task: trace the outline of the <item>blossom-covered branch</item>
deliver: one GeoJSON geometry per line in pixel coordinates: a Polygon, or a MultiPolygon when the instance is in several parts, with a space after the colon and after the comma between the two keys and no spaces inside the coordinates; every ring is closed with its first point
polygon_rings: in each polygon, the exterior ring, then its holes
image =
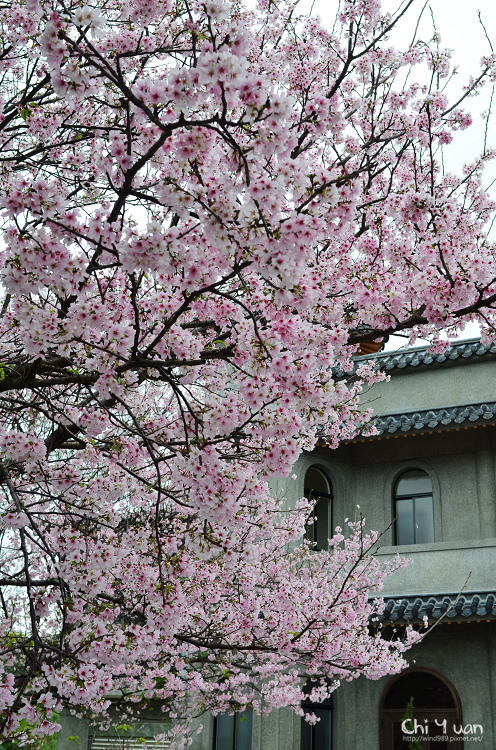
{"type": "Polygon", "coordinates": [[[303,450],[312,450],[323,428],[331,447],[354,435],[371,415],[358,404],[361,387],[382,377],[366,363],[347,379],[358,344],[401,331],[435,336],[479,315],[486,338],[494,335],[496,259],[486,231],[495,206],[480,185],[488,150],[460,176],[443,172],[440,152],[470,121],[463,102],[495,75],[495,56],[487,56],[462,98],[452,105],[442,87],[451,67],[449,54],[427,40],[400,52],[387,45],[400,15],[383,14],[377,0],[344,0],[335,31],[328,31],[316,19],[297,16],[293,3],[261,1],[253,10],[234,0],[93,0],[87,5],[56,0],[15,0],[2,8],[0,44],[1,307],[0,318],[0,576],[3,623],[0,627],[0,733],[26,741],[56,731],[51,711],[63,706],[90,713],[106,712],[112,694],[127,713],[159,698],[173,723],[204,710],[227,711],[250,705],[262,712],[286,705],[300,711],[304,678],[315,677],[318,699],[326,698],[326,685],[361,674],[374,678],[402,668],[404,650],[417,636],[410,632],[405,642],[386,640],[368,629],[375,596],[386,573],[371,554],[377,536],[365,534],[362,521],[332,539],[328,551],[315,553],[302,543],[309,502],[293,507],[270,491],[271,477],[288,473],[303,450]],[[407,76],[413,65],[427,67],[426,85],[407,76]]]}

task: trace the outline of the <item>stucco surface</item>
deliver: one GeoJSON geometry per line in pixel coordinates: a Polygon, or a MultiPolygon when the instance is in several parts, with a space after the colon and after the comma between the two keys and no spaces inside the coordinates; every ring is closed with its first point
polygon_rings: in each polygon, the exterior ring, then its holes
{"type": "Polygon", "coordinates": [[[393,560],[397,553],[411,561],[408,567],[400,569],[387,579],[382,594],[389,596],[407,596],[417,594],[455,594],[462,591],[475,592],[494,591],[496,587],[496,538],[463,545],[454,545],[450,543],[429,544],[400,547],[382,547],[378,554],[379,559],[393,560]]]}
{"type": "MultiPolygon", "coordinates": [[[[459,741],[435,743],[441,747],[476,747],[482,750],[495,750],[496,714],[493,710],[495,697],[496,653],[496,623],[491,623],[441,626],[430,633],[422,644],[412,649],[410,653],[412,668],[433,670],[448,680],[458,695],[462,709],[463,724],[480,724],[483,728],[482,741],[476,743],[459,741]]],[[[337,750],[377,750],[380,746],[380,709],[382,696],[393,678],[387,677],[375,682],[361,678],[352,683],[343,683],[336,692],[335,735],[338,739],[337,750]]]]}
{"type": "Polygon", "coordinates": [[[378,416],[418,410],[479,403],[496,399],[495,368],[495,360],[483,361],[481,359],[468,362],[462,360],[442,368],[434,366],[430,368],[425,367],[420,370],[409,369],[392,374],[390,381],[376,384],[364,394],[363,402],[372,407],[378,416]]]}

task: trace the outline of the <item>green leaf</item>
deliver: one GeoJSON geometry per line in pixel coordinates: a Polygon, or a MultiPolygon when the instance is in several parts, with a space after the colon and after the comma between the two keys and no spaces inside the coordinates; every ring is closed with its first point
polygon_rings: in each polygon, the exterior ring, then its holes
{"type": "Polygon", "coordinates": [[[116,730],[119,731],[131,731],[133,727],[129,724],[121,724],[116,726],[116,730]]]}

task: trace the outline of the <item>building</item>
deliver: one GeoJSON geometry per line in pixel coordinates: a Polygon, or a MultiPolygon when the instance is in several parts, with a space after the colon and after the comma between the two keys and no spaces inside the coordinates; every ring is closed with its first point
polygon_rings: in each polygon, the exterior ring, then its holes
{"type": "MultiPolygon", "coordinates": [[[[403,750],[413,746],[402,727],[409,698],[414,697],[414,713],[421,750],[476,742],[476,746],[488,750],[496,749],[496,345],[484,346],[477,341],[456,343],[443,355],[429,354],[426,348],[372,355],[372,359],[392,377],[389,383],[375,384],[363,398],[374,407],[378,434],[372,438],[359,437],[332,451],[323,446],[302,457],[295,468],[298,478],[287,491],[299,498],[308,489],[317,497],[317,521],[312,533],[318,546],[323,544],[333,528],[354,515],[358,503],[369,529],[385,530],[379,555],[387,559],[399,552],[413,562],[386,580],[384,622],[399,629],[410,623],[441,621],[423,642],[409,652],[410,667],[404,674],[375,682],[362,678],[340,686],[329,705],[320,708],[321,722],[312,730],[290,711],[280,711],[262,719],[258,716],[207,718],[204,733],[195,739],[194,750],[379,750],[403,750]]],[[[59,750],[70,747],[64,739],[74,728],[65,727],[59,739],[59,750]]]]}
{"type": "Polygon", "coordinates": [[[391,376],[391,381],[373,386],[364,398],[374,406],[378,436],[356,439],[331,452],[323,448],[302,460],[299,474],[318,471],[332,494],[332,524],[340,523],[359,504],[368,528],[385,531],[379,555],[387,558],[399,552],[412,560],[410,567],[397,572],[386,581],[384,618],[399,629],[407,623],[421,623],[424,616],[432,623],[444,617],[423,643],[409,651],[410,670],[401,676],[374,681],[361,680],[343,684],[335,694],[332,733],[334,750],[353,748],[364,750],[401,750],[412,746],[400,728],[409,698],[414,695],[417,720],[424,731],[423,750],[445,741],[450,747],[477,737],[477,746],[494,750],[496,741],[496,346],[483,347],[478,341],[455,343],[445,355],[430,355],[426,348],[374,355],[375,363],[391,376]]]}

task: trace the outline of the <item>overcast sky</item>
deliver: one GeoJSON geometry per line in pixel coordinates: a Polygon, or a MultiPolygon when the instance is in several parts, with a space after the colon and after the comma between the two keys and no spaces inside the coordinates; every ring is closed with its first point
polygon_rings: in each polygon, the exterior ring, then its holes
{"type": "MultiPolygon", "coordinates": [[[[433,18],[443,46],[453,50],[453,63],[457,66],[458,72],[447,91],[452,101],[456,101],[470,74],[477,74],[482,56],[491,54],[490,41],[496,52],[496,0],[431,0],[427,3],[423,0],[417,0],[399,23],[396,29],[391,35],[390,44],[403,49],[410,43],[420,14],[422,13],[416,38],[429,41],[433,34],[433,18]],[[485,29],[479,21],[478,11],[485,29]]],[[[465,107],[472,113],[474,124],[469,130],[457,135],[445,156],[445,165],[452,171],[458,172],[463,164],[470,161],[482,150],[485,132],[485,121],[481,114],[490,108],[491,86],[487,85],[484,93],[466,103],[465,107]]],[[[332,25],[338,5],[338,0],[314,0],[313,12],[320,16],[325,25],[332,25]]],[[[495,91],[492,108],[493,114],[489,122],[487,133],[487,145],[496,148],[496,95],[495,91]]],[[[486,187],[496,180],[496,160],[486,171],[486,187]]],[[[396,0],[383,0],[383,7],[393,13],[401,4],[396,0]]],[[[476,324],[466,328],[461,338],[475,337],[479,334],[476,324]]],[[[404,339],[392,337],[386,349],[396,349],[404,343],[404,339]]],[[[312,4],[312,0],[302,0],[299,8],[308,10],[312,4]]],[[[496,198],[496,182],[491,191],[496,198]]]]}
{"type": "MultiPolygon", "coordinates": [[[[433,18],[441,38],[441,45],[454,50],[453,61],[459,71],[450,84],[447,93],[455,100],[470,75],[478,73],[481,56],[491,54],[490,45],[478,17],[479,11],[488,36],[496,52],[496,0],[431,0],[427,3],[423,0],[416,0],[411,8],[399,22],[397,27],[391,35],[390,43],[399,48],[405,48],[410,42],[420,14],[421,18],[416,38],[428,41],[433,35],[433,18]]],[[[449,153],[450,169],[458,170],[461,165],[475,157],[482,148],[484,139],[485,123],[480,114],[489,109],[491,90],[489,84],[482,95],[467,102],[466,107],[472,112],[474,124],[470,130],[457,136],[449,153]]],[[[320,16],[325,25],[332,25],[338,5],[338,0],[314,0],[313,5],[314,13],[320,16]]],[[[496,148],[496,92],[493,103],[494,115],[489,124],[487,142],[496,148]]],[[[393,12],[401,5],[397,0],[383,0],[383,9],[393,12]]],[[[302,0],[298,8],[307,10],[312,6],[312,0],[302,0]]],[[[496,176],[496,162],[488,177],[488,185],[496,176]]],[[[417,75],[421,75],[420,68],[416,68],[417,75]]]]}
{"type": "MultiPolygon", "coordinates": [[[[496,0],[431,0],[423,12],[419,32],[419,38],[428,39],[432,33],[432,15],[441,38],[441,45],[453,49],[453,60],[459,71],[455,79],[448,90],[455,96],[471,74],[476,73],[482,56],[491,54],[491,47],[478,17],[479,11],[488,36],[496,52],[496,0]]],[[[481,96],[470,100],[465,106],[473,112],[474,124],[470,130],[457,136],[453,144],[449,158],[458,166],[477,155],[483,142],[485,123],[481,116],[482,112],[488,110],[490,105],[491,86],[487,85],[481,96]]],[[[416,12],[410,15],[411,11],[400,21],[397,37],[400,42],[406,43],[410,40],[416,21],[424,3],[417,1],[414,5],[416,12]]],[[[494,113],[489,123],[487,138],[488,145],[496,147],[496,95],[492,107],[494,113]]],[[[394,10],[398,3],[388,0],[384,4],[385,9],[394,10]]],[[[496,167],[488,172],[488,182],[496,178],[496,167]]]]}
{"type": "MultiPolygon", "coordinates": [[[[419,38],[429,38],[432,32],[432,15],[441,38],[441,45],[453,49],[453,61],[459,69],[456,81],[453,82],[453,96],[459,94],[457,90],[466,80],[470,74],[474,74],[477,70],[482,56],[490,54],[491,48],[485,32],[496,51],[496,0],[431,0],[424,10],[419,30],[419,38]],[[486,32],[479,21],[478,12],[484,25],[486,32]]],[[[446,155],[451,168],[458,170],[462,164],[472,159],[480,151],[484,139],[485,123],[480,114],[490,108],[491,88],[488,84],[481,96],[467,101],[466,108],[472,112],[474,123],[470,129],[457,135],[450,147],[450,152],[446,155]]],[[[398,42],[408,43],[419,13],[425,2],[418,2],[413,4],[417,12],[410,16],[410,12],[401,20],[398,30],[398,42]]],[[[492,109],[493,113],[488,125],[487,138],[487,145],[496,148],[496,93],[494,94],[492,109]]],[[[486,170],[486,185],[489,186],[496,178],[496,161],[493,161],[486,170]]],[[[467,338],[478,335],[478,327],[474,324],[470,324],[460,338],[467,338]]],[[[398,3],[387,0],[383,6],[392,12],[398,7],[398,3]]],[[[390,342],[390,347],[395,348],[402,340],[396,339],[390,342]]],[[[496,187],[492,186],[491,192],[496,198],[496,187]]]]}

